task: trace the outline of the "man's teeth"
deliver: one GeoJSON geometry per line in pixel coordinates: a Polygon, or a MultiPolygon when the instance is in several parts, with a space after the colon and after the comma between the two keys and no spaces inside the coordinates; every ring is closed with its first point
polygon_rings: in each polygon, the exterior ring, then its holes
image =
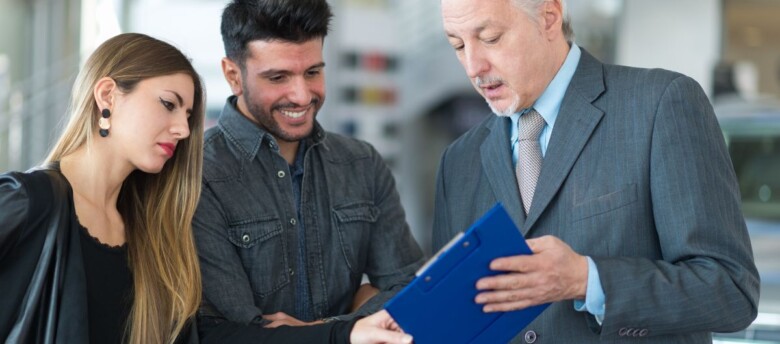
{"type": "Polygon", "coordinates": [[[282,110],[280,111],[286,116],[293,118],[298,118],[302,116],[306,113],[306,111],[294,112],[282,110]]]}

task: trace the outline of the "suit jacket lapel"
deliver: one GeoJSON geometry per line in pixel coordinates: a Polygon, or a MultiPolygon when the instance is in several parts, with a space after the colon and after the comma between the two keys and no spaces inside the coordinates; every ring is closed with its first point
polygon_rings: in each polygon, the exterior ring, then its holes
{"type": "Polygon", "coordinates": [[[558,192],[560,188],[603,115],[603,112],[591,104],[604,92],[603,69],[602,64],[583,49],[579,64],[565,95],[547,149],[534,195],[534,199],[527,218],[522,228],[523,235],[527,234],[558,192]]]}
{"type": "Polygon", "coordinates": [[[508,127],[511,122],[508,118],[502,117],[494,117],[486,127],[490,132],[486,135],[481,147],[481,161],[484,172],[498,201],[502,202],[507,211],[512,219],[518,227],[522,227],[525,220],[525,215],[520,200],[519,190],[512,164],[511,147],[508,127]]]}

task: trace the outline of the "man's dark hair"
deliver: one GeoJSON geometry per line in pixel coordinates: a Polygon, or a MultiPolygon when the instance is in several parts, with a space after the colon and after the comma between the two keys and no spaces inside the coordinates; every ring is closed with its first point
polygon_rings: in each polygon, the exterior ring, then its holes
{"type": "Polygon", "coordinates": [[[247,56],[247,43],[256,40],[277,40],[298,43],[302,43],[315,38],[323,38],[327,35],[332,14],[331,9],[326,0],[234,0],[223,10],[221,25],[221,32],[226,56],[238,64],[243,70],[247,56]]]}

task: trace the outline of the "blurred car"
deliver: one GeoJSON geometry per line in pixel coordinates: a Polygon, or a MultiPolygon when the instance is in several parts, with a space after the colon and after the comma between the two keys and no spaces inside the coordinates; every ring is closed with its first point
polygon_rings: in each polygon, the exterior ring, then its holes
{"type": "Polygon", "coordinates": [[[780,102],[771,100],[749,102],[737,101],[716,104],[715,110],[729,150],[738,181],[742,199],[742,207],[750,236],[756,264],[761,278],[761,293],[759,303],[759,316],[749,328],[743,331],[728,334],[718,333],[713,334],[715,343],[780,343],[780,102]]]}

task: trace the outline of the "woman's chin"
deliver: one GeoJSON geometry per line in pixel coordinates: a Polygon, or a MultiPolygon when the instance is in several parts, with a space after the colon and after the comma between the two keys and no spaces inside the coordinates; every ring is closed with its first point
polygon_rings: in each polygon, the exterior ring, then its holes
{"type": "Polygon", "coordinates": [[[154,163],[144,164],[136,166],[137,169],[145,173],[154,174],[160,173],[164,167],[165,163],[161,163],[154,163]]]}

